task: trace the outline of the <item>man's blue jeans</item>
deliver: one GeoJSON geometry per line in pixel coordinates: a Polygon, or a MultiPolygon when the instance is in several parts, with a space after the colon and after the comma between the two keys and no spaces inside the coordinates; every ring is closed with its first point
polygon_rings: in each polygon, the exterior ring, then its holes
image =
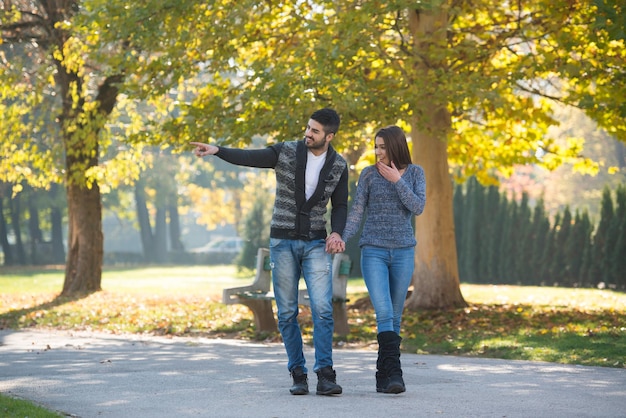
{"type": "Polygon", "coordinates": [[[332,366],[332,341],[334,327],[332,301],[332,280],[331,257],[325,250],[325,240],[308,241],[270,238],[270,256],[273,286],[278,313],[278,325],[288,357],[288,370],[292,371],[295,367],[303,367],[305,373],[307,372],[306,361],[304,357],[301,331],[297,318],[299,310],[298,303],[298,288],[300,277],[304,278],[310,299],[310,303],[313,322],[313,340],[315,351],[315,362],[313,370],[317,371],[327,366],[332,366]]]}
{"type": "Polygon", "coordinates": [[[377,328],[378,333],[389,331],[395,331],[399,336],[403,310],[408,288],[411,283],[414,266],[414,247],[409,247],[394,249],[370,246],[364,246],[361,250],[361,270],[376,314],[377,328]]]}

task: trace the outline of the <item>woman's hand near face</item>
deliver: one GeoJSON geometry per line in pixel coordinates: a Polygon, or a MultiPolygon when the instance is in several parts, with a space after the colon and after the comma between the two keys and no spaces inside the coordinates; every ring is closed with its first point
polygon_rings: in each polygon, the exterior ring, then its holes
{"type": "Polygon", "coordinates": [[[379,161],[376,165],[379,172],[385,179],[393,183],[395,183],[400,180],[401,174],[392,161],[390,166],[388,166],[383,163],[379,161]]]}

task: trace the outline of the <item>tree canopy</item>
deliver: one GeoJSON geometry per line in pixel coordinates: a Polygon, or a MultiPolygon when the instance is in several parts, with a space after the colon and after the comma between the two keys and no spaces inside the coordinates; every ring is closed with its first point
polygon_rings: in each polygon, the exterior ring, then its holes
{"type": "Polygon", "coordinates": [[[565,105],[579,107],[619,140],[626,139],[622,105],[626,90],[623,76],[624,40],[612,32],[611,13],[621,6],[605,4],[603,10],[593,1],[541,1],[515,4],[486,1],[429,1],[420,3],[365,1],[327,1],[290,3],[241,1],[224,10],[215,25],[221,28],[217,37],[207,36],[199,41],[208,53],[206,70],[212,76],[172,122],[184,142],[198,133],[217,142],[245,142],[250,132],[267,133],[272,140],[290,139],[299,135],[305,118],[314,108],[328,105],[339,109],[344,121],[339,137],[342,149],[357,156],[367,145],[374,128],[395,123],[407,129],[412,137],[415,161],[425,167],[429,189],[426,212],[418,219],[417,230],[419,255],[414,285],[424,297],[415,306],[437,307],[463,304],[455,290],[458,283],[451,205],[452,196],[449,173],[461,179],[474,175],[485,183],[493,183],[499,174],[509,175],[517,164],[538,164],[553,169],[568,161],[577,169],[592,173],[598,167],[583,155],[583,138],[572,138],[561,144],[546,134],[558,122],[553,113],[555,106],[565,105]],[[443,300],[435,300],[440,293],[453,295],[443,300]]]}
{"type": "MultiPolygon", "coordinates": [[[[142,144],[158,144],[186,152],[188,140],[207,140],[227,144],[249,144],[254,134],[266,135],[269,142],[298,138],[312,110],[329,105],[337,109],[343,120],[336,146],[354,163],[371,143],[375,128],[395,123],[407,130],[413,142],[414,161],[425,168],[428,183],[426,212],[417,219],[418,253],[412,307],[446,307],[463,305],[458,283],[450,174],[461,180],[473,174],[484,183],[493,183],[499,174],[508,175],[517,164],[537,164],[552,168],[573,160],[579,170],[594,170],[594,163],[584,157],[581,137],[558,143],[545,134],[556,122],[552,110],[556,103],[579,107],[616,138],[626,140],[624,105],[626,96],[624,35],[616,19],[623,19],[622,5],[598,0],[511,2],[430,0],[417,2],[324,0],[293,2],[213,1],[209,2],[91,0],[83,1],[4,1],[2,8],[3,63],[1,74],[4,120],[0,145],[5,150],[0,178],[37,180],[55,173],[83,193],[107,182],[108,175],[133,169],[126,164],[99,163],[116,139],[133,147],[122,147],[111,161],[137,159],[142,144]],[[22,123],[45,98],[61,109],[40,119],[49,123],[22,123]],[[24,153],[15,151],[25,139],[24,153]]],[[[80,215],[71,229],[77,231],[85,220],[80,215]]],[[[99,199],[98,189],[90,200],[99,199]]]]}

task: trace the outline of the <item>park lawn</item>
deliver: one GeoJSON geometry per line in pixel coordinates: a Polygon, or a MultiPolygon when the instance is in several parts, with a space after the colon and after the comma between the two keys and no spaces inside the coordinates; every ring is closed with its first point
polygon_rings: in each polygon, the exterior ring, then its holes
{"type": "Polygon", "coordinates": [[[0,416],[10,418],[21,418],[25,417],[30,418],[59,418],[65,416],[59,413],[41,407],[32,402],[0,394],[0,416]]]}
{"type": "MultiPolygon", "coordinates": [[[[250,284],[254,272],[238,272],[234,266],[179,266],[175,267],[117,268],[105,269],[102,282],[103,291],[80,298],[56,298],[63,284],[63,268],[0,268],[0,328],[48,328],[97,331],[115,333],[141,333],[163,335],[216,337],[279,341],[279,334],[256,334],[251,312],[245,306],[220,304],[222,288],[250,284]]],[[[469,307],[445,311],[404,312],[402,351],[415,353],[472,356],[626,368],[626,293],[607,290],[462,284],[461,290],[469,307]]],[[[351,333],[346,337],[336,337],[336,347],[376,349],[376,319],[361,278],[354,278],[348,282],[348,314],[351,333]]],[[[309,310],[303,306],[300,318],[305,338],[310,344],[312,325],[309,310]]]]}
{"type": "Polygon", "coordinates": [[[0,393],[0,416],[7,417],[12,417],[19,418],[17,417],[38,418],[60,418],[66,416],[59,413],[44,408],[32,402],[23,399],[13,398],[14,397],[4,395],[0,393]]]}

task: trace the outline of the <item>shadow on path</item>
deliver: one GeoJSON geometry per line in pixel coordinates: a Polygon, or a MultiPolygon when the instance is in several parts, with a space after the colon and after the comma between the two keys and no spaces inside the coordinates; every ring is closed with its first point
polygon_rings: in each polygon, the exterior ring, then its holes
{"type": "MultiPolygon", "coordinates": [[[[372,351],[335,349],[334,359],[338,380],[345,392],[339,397],[315,396],[316,376],[309,371],[310,396],[291,396],[288,391],[291,381],[286,366],[286,358],[282,344],[263,344],[234,340],[94,334],[86,333],[28,331],[0,331],[0,392],[36,401],[52,409],[82,417],[303,417],[335,416],[386,417],[403,416],[428,417],[434,416],[463,417],[623,417],[626,404],[626,370],[529,362],[403,354],[402,359],[407,392],[400,395],[376,394],[374,380],[376,353],[372,351]]],[[[310,370],[314,359],[313,350],[304,348],[310,370]]]]}

